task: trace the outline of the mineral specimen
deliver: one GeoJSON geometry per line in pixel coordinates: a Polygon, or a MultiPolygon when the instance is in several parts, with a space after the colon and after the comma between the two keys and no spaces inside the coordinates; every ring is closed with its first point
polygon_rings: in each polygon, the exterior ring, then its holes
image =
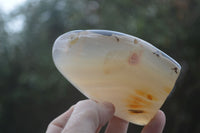
{"type": "Polygon", "coordinates": [[[130,122],[140,125],[144,125],[148,123],[162,105],[173,88],[176,81],[179,75],[181,67],[176,61],[149,43],[143,40],[133,36],[118,32],[105,30],[75,30],[61,35],[55,42],[53,48],[53,59],[57,68],[62,74],[66,78],[81,92],[86,96],[91,99],[102,102],[105,101],[113,103],[116,109],[115,115],[130,122]]]}

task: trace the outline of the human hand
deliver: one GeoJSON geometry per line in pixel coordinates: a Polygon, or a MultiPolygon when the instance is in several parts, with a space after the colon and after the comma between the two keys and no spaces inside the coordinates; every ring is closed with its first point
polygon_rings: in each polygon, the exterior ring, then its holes
{"type": "MultiPolygon", "coordinates": [[[[84,100],[77,103],[77,104],[73,106],[67,111],[59,116],[50,123],[47,129],[46,133],[98,133],[100,130],[102,126],[104,126],[109,120],[109,123],[105,132],[106,133],[126,133],[128,128],[128,122],[114,116],[113,117],[114,113],[115,110],[113,105],[109,103],[97,103],[91,100],[84,100]]],[[[153,119],[143,128],[142,133],[162,133],[165,123],[165,115],[163,112],[159,110],[153,119]]]]}

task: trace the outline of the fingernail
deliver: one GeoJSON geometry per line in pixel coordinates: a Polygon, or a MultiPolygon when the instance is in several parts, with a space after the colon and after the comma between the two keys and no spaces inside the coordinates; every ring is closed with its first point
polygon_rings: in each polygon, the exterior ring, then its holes
{"type": "Polygon", "coordinates": [[[114,105],[112,103],[106,102],[101,103],[107,108],[107,109],[112,110],[114,111],[115,109],[114,105]]]}

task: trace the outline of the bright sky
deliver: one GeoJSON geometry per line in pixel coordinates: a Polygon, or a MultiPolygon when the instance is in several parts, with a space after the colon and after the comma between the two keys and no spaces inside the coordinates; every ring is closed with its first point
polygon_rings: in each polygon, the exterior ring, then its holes
{"type": "MultiPolygon", "coordinates": [[[[7,21],[6,26],[6,30],[9,32],[18,32],[22,30],[24,23],[24,17],[22,15],[18,15],[20,16],[17,16],[9,21],[7,21]]],[[[27,0],[0,0],[0,11],[2,11],[7,14],[8,14],[18,6],[24,3],[27,0]]]]}
{"type": "Polygon", "coordinates": [[[0,9],[4,11],[5,13],[9,13],[15,8],[25,2],[27,0],[0,0],[0,9]]]}

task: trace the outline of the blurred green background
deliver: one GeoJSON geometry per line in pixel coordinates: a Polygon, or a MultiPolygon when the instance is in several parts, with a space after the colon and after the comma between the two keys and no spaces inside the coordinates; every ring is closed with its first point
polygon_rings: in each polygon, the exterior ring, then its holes
{"type": "MultiPolygon", "coordinates": [[[[58,71],[53,63],[51,54],[54,41],[60,35],[71,30],[84,29],[104,29],[118,31],[133,35],[143,39],[151,43],[168,54],[180,63],[182,67],[182,72],[176,84],[175,89],[161,109],[166,113],[167,121],[164,133],[200,133],[200,65],[200,0],[103,0],[27,0],[24,4],[17,8],[9,14],[5,14],[0,10],[0,133],[40,133],[45,132],[47,126],[50,121],[57,116],[68,109],[71,105],[81,100],[86,98],[69,83],[58,71]],[[23,20],[23,26],[21,30],[15,31],[18,26],[11,23],[15,19],[19,19],[23,20]]],[[[142,127],[131,124],[128,132],[131,133],[140,131],[142,127]]]]}

